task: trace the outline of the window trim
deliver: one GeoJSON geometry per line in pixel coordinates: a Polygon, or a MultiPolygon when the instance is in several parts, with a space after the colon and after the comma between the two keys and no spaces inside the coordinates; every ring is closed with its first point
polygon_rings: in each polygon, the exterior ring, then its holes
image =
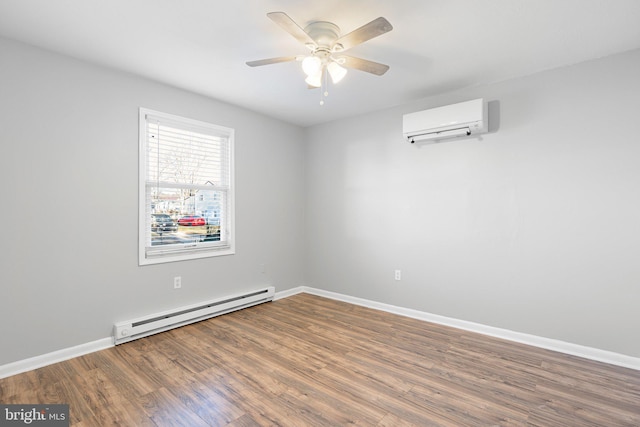
{"type": "Polygon", "coordinates": [[[140,266],[221,256],[235,254],[235,190],[234,129],[171,114],[161,112],[141,107],[139,111],[139,132],[138,155],[139,160],[138,189],[138,262],[140,266]],[[158,254],[152,257],[147,257],[146,226],[146,209],[147,163],[146,152],[147,140],[147,115],[166,119],[172,122],[182,123],[187,126],[189,125],[208,128],[224,134],[228,138],[229,152],[229,189],[227,193],[227,199],[228,225],[227,232],[229,236],[228,245],[222,248],[211,247],[203,248],[196,248],[178,253],[167,252],[158,254]]]}

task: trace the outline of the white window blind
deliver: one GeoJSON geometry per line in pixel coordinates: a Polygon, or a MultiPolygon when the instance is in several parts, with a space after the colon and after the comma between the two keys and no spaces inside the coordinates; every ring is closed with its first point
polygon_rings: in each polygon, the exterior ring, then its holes
{"type": "Polygon", "coordinates": [[[140,264],[155,263],[230,254],[234,251],[233,238],[233,129],[140,108],[140,264]]]}

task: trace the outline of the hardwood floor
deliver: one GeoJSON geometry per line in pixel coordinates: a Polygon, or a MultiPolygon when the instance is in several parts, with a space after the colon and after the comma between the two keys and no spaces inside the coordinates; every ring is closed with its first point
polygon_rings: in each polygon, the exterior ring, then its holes
{"type": "Polygon", "coordinates": [[[133,426],[334,426],[350,424],[365,426],[640,426],[640,371],[617,367],[306,294],[301,294],[233,313],[0,380],[0,403],[69,403],[71,425],[89,427],[108,425],[133,426]]]}

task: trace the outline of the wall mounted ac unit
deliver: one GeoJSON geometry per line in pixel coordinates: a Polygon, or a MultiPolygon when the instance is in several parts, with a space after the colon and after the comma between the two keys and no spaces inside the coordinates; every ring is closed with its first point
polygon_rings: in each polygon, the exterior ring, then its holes
{"type": "Polygon", "coordinates": [[[408,114],[403,115],[403,135],[410,142],[429,140],[439,140],[447,138],[480,134],[488,132],[488,118],[486,104],[482,98],[408,114]]]}

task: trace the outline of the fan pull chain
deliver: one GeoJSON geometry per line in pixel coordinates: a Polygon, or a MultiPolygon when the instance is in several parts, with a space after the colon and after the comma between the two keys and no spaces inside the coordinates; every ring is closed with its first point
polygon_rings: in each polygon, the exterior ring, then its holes
{"type": "Polygon", "coordinates": [[[320,106],[324,106],[324,97],[328,97],[329,94],[327,89],[328,85],[328,74],[325,70],[324,75],[324,82],[321,81],[321,87],[320,94],[321,92],[320,101],[320,106]]]}

